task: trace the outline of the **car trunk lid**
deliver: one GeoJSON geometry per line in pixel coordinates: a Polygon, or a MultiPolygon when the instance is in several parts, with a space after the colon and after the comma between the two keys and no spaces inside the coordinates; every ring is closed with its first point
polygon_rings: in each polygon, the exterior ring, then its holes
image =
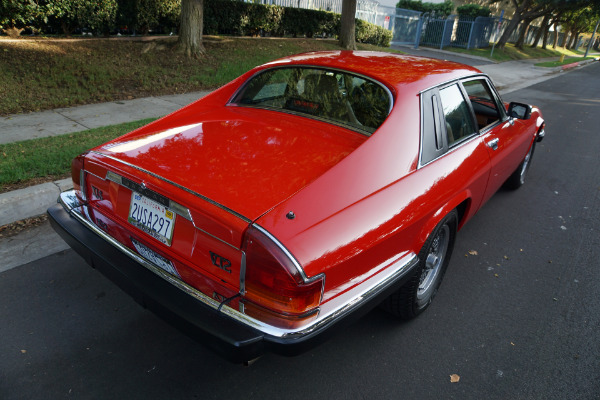
{"type": "Polygon", "coordinates": [[[163,122],[129,134],[99,147],[96,151],[149,172],[201,195],[251,220],[255,220],[270,209],[318,177],[346,156],[366,139],[364,135],[333,125],[305,118],[272,111],[230,106],[203,115],[201,120],[172,124],[163,122]]]}

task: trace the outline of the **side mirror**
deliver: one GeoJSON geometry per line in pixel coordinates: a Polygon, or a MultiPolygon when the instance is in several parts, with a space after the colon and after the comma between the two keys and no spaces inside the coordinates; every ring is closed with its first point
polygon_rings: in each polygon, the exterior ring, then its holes
{"type": "Polygon", "coordinates": [[[532,106],[524,103],[510,102],[508,109],[508,113],[509,117],[514,118],[526,120],[530,118],[532,110],[532,106]]]}

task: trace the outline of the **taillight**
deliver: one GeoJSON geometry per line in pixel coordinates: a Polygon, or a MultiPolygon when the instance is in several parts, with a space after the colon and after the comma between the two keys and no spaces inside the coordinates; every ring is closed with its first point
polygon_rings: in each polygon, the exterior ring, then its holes
{"type": "Polygon", "coordinates": [[[321,301],[324,281],[324,275],[320,275],[311,279],[305,279],[304,274],[286,252],[265,233],[252,225],[246,231],[244,241],[244,251],[246,255],[245,290],[244,299],[267,309],[281,314],[298,316],[316,311],[321,301]]]}
{"type": "Polygon", "coordinates": [[[75,190],[77,195],[82,201],[86,201],[85,185],[84,180],[84,165],[85,153],[74,158],[72,162],[71,168],[71,172],[74,190],[75,190]]]}

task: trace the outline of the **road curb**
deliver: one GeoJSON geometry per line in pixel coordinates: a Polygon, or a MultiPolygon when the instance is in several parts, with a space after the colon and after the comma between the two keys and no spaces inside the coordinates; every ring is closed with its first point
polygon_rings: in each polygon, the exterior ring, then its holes
{"type": "Polygon", "coordinates": [[[49,206],[55,203],[60,193],[72,189],[72,183],[71,178],[65,179],[33,186],[13,191],[0,194],[0,226],[6,225],[21,220],[44,214],[49,206]]]}
{"type": "Polygon", "coordinates": [[[554,67],[554,72],[562,72],[570,69],[587,65],[592,63],[598,61],[597,59],[586,59],[588,60],[579,61],[572,63],[556,67],[554,67]]]}

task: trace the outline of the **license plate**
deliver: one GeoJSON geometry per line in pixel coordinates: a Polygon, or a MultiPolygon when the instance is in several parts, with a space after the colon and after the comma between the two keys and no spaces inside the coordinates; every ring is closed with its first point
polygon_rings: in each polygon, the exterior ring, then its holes
{"type": "Polygon", "coordinates": [[[175,213],[171,210],[161,204],[142,195],[136,192],[132,192],[131,200],[128,218],[128,222],[142,230],[161,242],[170,246],[172,239],[173,229],[175,221],[175,213]]]}
{"type": "Polygon", "coordinates": [[[140,255],[156,266],[160,268],[166,272],[177,277],[180,277],[174,266],[172,262],[136,240],[133,238],[131,238],[132,243],[140,255]]]}

